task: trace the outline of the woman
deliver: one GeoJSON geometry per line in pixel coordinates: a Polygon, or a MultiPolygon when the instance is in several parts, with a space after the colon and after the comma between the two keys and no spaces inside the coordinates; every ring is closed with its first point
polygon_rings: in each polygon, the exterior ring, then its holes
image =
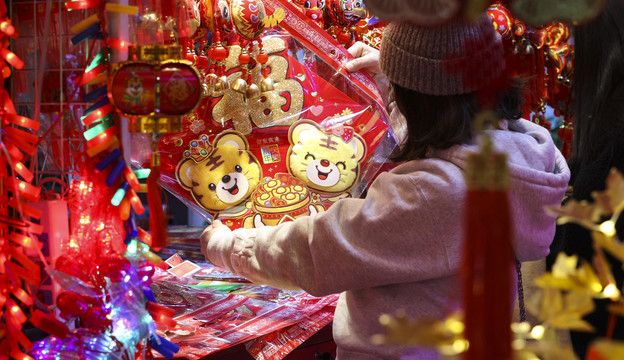
{"type": "MultiPolygon", "coordinates": [[[[406,348],[373,345],[370,340],[372,335],[385,332],[378,321],[379,315],[403,309],[409,317],[443,318],[461,305],[459,264],[464,233],[463,218],[466,188],[463,174],[467,155],[479,148],[470,122],[481,109],[477,92],[486,87],[503,72],[502,43],[488,16],[484,14],[472,23],[457,19],[437,27],[422,27],[409,23],[388,24],[383,36],[380,58],[381,69],[392,84],[398,106],[406,119],[406,135],[395,160],[402,162],[390,172],[380,174],[371,185],[365,199],[343,199],[335,203],[328,211],[272,227],[231,230],[216,220],[201,236],[203,253],[209,261],[257,282],[287,289],[302,289],[316,296],[341,293],[335,314],[333,328],[338,360],[400,359],[406,348]],[[448,71],[451,65],[467,59],[477,60],[483,75],[466,82],[461,73],[448,71]]],[[[495,99],[503,128],[499,130],[488,130],[496,149],[508,153],[511,180],[510,199],[515,226],[514,243],[515,255],[521,262],[546,257],[555,229],[555,219],[542,213],[543,205],[560,203],[570,177],[565,161],[552,142],[549,132],[527,120],[517,120],[520,105],[518,92],[512,91],[495,99]]],[[[417,349],[409,354],[420,359],[438,359],[437,351],[429,349],[417,349]]]]}

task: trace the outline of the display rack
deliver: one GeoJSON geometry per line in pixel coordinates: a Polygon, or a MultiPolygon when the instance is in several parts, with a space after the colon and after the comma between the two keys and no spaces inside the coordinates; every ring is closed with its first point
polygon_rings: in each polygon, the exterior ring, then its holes
{"type": "Polygon", "coordinates": [[[87,106],[82,100],[82,89],[78,88],[76,81],[83,71],[91,51],[99,49],[90,49],[91,44],[86,41],[75,46],[71,42],[71,25],[86,17],[86,10],[64,11],[62,1],[10,0],[9,7],[15,26],[20,35],[12,44],[13,51],[25,62],[24,69],[16,70],[11,80],[11,91],[18,113],[32,118],[40,122],[39,136],[46,134],[30,164],[30,169],[35,175],[35,185],[42,187],[45,198],[58,198],[67,192],[71,178],[77,175],[77,162],[79,158],[75,155],[83,152],[84,140],[81,136],[75,119],[83,114],[87,106]],[[75,90],[74,99],[70,98],[75,90]]]}

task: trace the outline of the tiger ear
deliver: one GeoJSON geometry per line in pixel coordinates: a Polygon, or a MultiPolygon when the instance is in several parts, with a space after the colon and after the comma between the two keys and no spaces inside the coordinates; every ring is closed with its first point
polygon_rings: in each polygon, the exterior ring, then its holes
{"type": "Polygon", "coordinates": [[[176,170],[176,178],[178,182],[184,189],[189,190],[193,187],[193,181],[191,178],[189,173],[192,168],[194,162],[191,158],[187,158],[178,163],[176,170]]]}
{"type": "Polygon", "coordinates": [[[321,130],[316,123],[310,120],[302,120],[290,126],[289,135],[289,142],[294,145],[300,142],[304,143],[321,130]]]}
{"type": "Polygon", "coordinates": [[[349,142],[349,144],[353,147],[355,151],[355,155],[358,160],[358,162],[362,160],[366,154],[367,150],[367,149],[366,145],[364,141],[360,136],[356,135],[355,134],[349,142]]]}

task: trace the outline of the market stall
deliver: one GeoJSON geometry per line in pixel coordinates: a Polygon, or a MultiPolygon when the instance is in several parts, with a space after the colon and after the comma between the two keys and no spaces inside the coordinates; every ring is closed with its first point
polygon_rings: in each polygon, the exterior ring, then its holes
{"type": "MultiPolygon", "coordinates": [[[[390,11],[381,1],[211,0],[117,2],[104,0],[38,1],[14,0],[0,6],[1,74],[11,81],[2,92],[0,178],[0,359],[261,359],[270,360],[329,359],[336,354],[331,327],[340,293],[321,296],[259,284],[206,261],[199,240],[204,227],[218,220],[231,229],[261,229],[327,211],[342,199],[364,198],[373,179],[396,166],[389,159],[399,145],[383,89],[367,71],[348,72],[344,65],[354,57],[346,50],[358,41],[379,50],[385,24],[411,14],[411,20],[438,26],[453,16],[470,16],[486,10],[505,47],[506,73],[529,77],[523,117],[548,129],[564,155],[569,156],[574,127],[569,105],[574,49],[568,23],[585,21],[601,9],[589,6],[556,17],[552,8],[530,4],[518,0],[501,2],[450,1],[437,7],[418,6],[390,11]],[[171,226],[173,200],[192,212],[196,225],[171,226]]],[[[435,349],[450,359],[479,359],[483,356],[559,359],[574,355],[557,337],[563,330],[588,328],[580,318],[591,311],[592,298],[611,298],[613,323],[623,314],[623,299],[603,261],[579,267],[562,257],[553,271],[537,280],[544,293],[527,305],[541,323],[513,322],[494,295],[511,291],[503,270],[514,262],[504,256],[510,246],[506,197],[505,159],[484,142],[471,167],[466,205],[475,211],[468,218],[463,270],[469,275],[464,285],[468,316],[453,313],[448,319],[408,319],[399,312],[379,318],[387,332],[370,340],[378,345],[417,345],[435,349]],[[488,284],[484,291],[471,293],[473,281],[488,284]],[[496,269],[489,273],[479,273],[478,268],[496,269]]],[[[597,212],[615,222],[622,209],[622,176],[614,173],[604,193],[596,194],[603,207],[574,203],[549,209],[551,215],[590,227],[601,250],[624,260],[622,244],[607,225],[591,226],[597,212]]],[[[587,360],[621,358],[624,346],[608,338],[595,344],[587,360]]],[[[448,71],[462,73],[464,82],[478,81],[470,64],[460,63],[448,71]]],[[[489,94],[506,89],[508,77],[502,77],[483,91],[489,94]]],[[[482,113],[478,121],[497,123],[482,113]]]]}

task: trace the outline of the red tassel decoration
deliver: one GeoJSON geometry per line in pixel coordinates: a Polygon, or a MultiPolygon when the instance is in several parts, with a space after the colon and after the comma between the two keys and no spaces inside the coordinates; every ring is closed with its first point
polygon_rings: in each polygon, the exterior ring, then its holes
{"type": "Polygon", "coordinates": [[[154,251],[158,251],[167,245],[165,215],[163,210],[160,185],[157,182],[160,176],[160,160],[159,153],[155,150],[153,157],[151,171],[146,183],[147,185],[147,198],[150,217],[150,225],[152,244],[151,242],[151,247],[154,251]]]}
{"type": "Polygon", "coordinates": [[[505,154],[492,152],[491,140],[484,134],[485,139],[480,152],[473,155],[469,160],[469,165],[466,170],[467,194],[466,198],[464,251],[463,256],[465,335],[469,343],[468,349],[464,356],[463,360],[478,360],[489,359],[506,360],[512,358],[511,346],[512,288],[513,253],[511,241],[511,230],[508,201],[506,192],[508,179],[505,154]]]}

